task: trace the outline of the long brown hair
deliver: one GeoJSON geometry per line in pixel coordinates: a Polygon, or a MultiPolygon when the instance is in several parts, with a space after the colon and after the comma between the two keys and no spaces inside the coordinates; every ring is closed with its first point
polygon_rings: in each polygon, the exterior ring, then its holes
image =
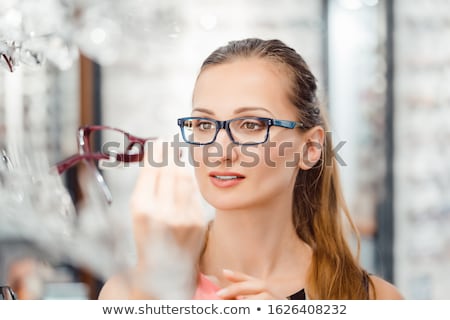
{"type": "MultiPolygon", "coordinates": [[[[310,170],[300,170],[297,176],[294,189],[293,214],[293,222],[299,237],[313,248],[312,262],[306,284],[308,297],[314,299],[368,299],[368,276],[358,262],[359,252],[359,238],[357,230],[352,221],[341,190],[337,162],[333,152],[331,135],[327,133],[324,143],[320,160],[310,170]],[[346,240],[342,216],[346,217],[358,243],[356,257],[352,252],[346,240]]],[[[317,81],[304,60],[296,51],[278,40],[264,40],[252,38],[229,42],[226,46],[220,47],[208,56],[202,65],[200,73],[210,66],[230,62],[237,59],[248,58],[252,57],[266,59],[284,66],[292,85],[289,91],[289,98],[298,111],[298,118],[308,127],[320,126],[328,133],[328,126],[326,118],[317,98],[317,81]]]]}

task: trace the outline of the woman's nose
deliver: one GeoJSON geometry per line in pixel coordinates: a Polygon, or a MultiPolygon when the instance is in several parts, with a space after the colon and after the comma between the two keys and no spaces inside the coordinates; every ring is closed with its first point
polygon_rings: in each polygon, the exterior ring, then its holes
{"type": "Polygon", "coordinates": [[[216,139],[213,144],[210,145],[209,160],[213,162],[227,162],[225,161],[231,162],[235,161],[237,157],[237,150],[238,145],[233,143],[233,142],[225,129],[221,129],[217,134],[216,139]]]}

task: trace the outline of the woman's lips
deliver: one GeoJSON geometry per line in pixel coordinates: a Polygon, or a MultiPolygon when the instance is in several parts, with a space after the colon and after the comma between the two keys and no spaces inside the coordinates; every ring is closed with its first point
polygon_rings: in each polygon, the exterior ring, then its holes
{"type": "Polygon", "coordinates": [[[212,182],[216,187],[222,188],[226,188],[234,186],[240,183],[240,182],[246,177],[238,173],[230,172],[211,172],[209,175],[212,182]]]}

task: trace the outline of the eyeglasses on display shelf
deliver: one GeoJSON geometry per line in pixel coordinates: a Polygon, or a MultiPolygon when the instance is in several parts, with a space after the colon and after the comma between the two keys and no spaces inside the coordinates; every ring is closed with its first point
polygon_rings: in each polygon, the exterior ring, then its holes
{"type": "MultiPolygon", "coordinates": [[[[89,166],[88,174],[94,174],[108,204],[113,200],[110,190],[97,166],[97,161],[103,161],[112,168],[121,163],[129,163],[143,161],[145,142],[156,138],[143,138],[137,137],[120,129],[106,126],[85,126],[79,128],[77,134],[78,152],[54,165],[49,165],[45,152],[25,147],[4,149],[0,147],[0,206],[2,210],[0,214],[0,299],[20,299],[20,295],[15,294],[13,290],[19,291],[12,283],[8,283],[9,275],[21,258],[27,257],[48,262],[52,266],[58,266],[62,263],[77,266],[81,265],[85,269],[102,278],[115,270],[120,270],[126,262],[124,256],[126,248],[121,237],[122,220],[116,220],[112,214],[103,215],[98,213],[109,208],[104,206],[85,212],[77,212],[70,196],[61,179],[61,174],[78,163],[84,162],[89,166]]],[[[47,285],[47,279],[41,278],[42,283],[47,285]]]]}
{"type": "Polygon", "coordinates": [[[13,289],[8,286],[0,286],[0,300],[17,300],[17,297],[13,289]]]}
{"type": "Polygon", "coordinates": [[[47,159],[43,152],[32,148],[23,147],[19,148],[9,145],[7,149],[0,149],[0,284],[1,288],[0,299],[15,299],[21,297],[13,292],[20,292],[19,288],[26,282],[16,281],[19,277],[24,280],[28,275],[32,275],[34,279],[38,279],[34,268],[25,267],[25,260],[35,261],[36,263],[42,259],[51,263],[64,261],[71,243],[75,224],[75,209],[68,193],[64,186],[60,177],[54,170],[49,170],[47,159]]]}
{"type": "Polygon", "coordinates": [[[3,60],[0,63],[0,64],[5,66],[11,72],[15,71],[14,70],[13,67],[13,63],[12,58],[8,56],[4,53],[1,54],[1,58],[0,60],[3,60]]]}

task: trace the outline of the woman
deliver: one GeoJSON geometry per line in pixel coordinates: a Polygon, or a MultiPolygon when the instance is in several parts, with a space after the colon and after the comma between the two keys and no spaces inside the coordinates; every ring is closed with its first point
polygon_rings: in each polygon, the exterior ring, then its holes
{"type": "MultiPolygon", "coordinates": [[[[185,271],[189,276],[179,283],[194,283],[195,297],[212,298],[211,293],[222,299],[356,299],[399,299],[401,295],[394,286],[376,276],[367,274],[353,255],[345,239],[344,215],[352,228],[356,232],[343,198],[338,175],[338,170],[324,113],[319,104],[316,93],[316,80],[301,56],[278,40],[245,39],[231,42],[213,52],[204,62],[194,88],[192,116],[178,120],[185,141],[190,144],[197,185],[205,200],[215,208],[214,220],[210,223],[204,239],[202,235],[201,208],[198,201],[193,205],[185,190],[194,188],[194,181],[179,168],[159,168],[146,167],[137,184],[133,202],[133,208],[139,263],[132,273],[134,279],[142,279],[136,275],[156,273],[158,263],[154,261],[157,249],[150,249],[144,240],[149,233],[149,224],[156,230],[165,229],[154,225],[163,225],[173,233],[172,245],[188,255],[194,267],[185,271]],[[148,203],[160,203],[161,209],[149,207],[148,203]]],[[[106,283],[99,298],[147,298],[157,291],[145,290],[152,282],[128,286],[124,277],[118,277],[106,283]],[[127,293],[117,297],[117,292],[127,293]]],[[[158,147],[152,151],[162,157],[158,147]]]]}

